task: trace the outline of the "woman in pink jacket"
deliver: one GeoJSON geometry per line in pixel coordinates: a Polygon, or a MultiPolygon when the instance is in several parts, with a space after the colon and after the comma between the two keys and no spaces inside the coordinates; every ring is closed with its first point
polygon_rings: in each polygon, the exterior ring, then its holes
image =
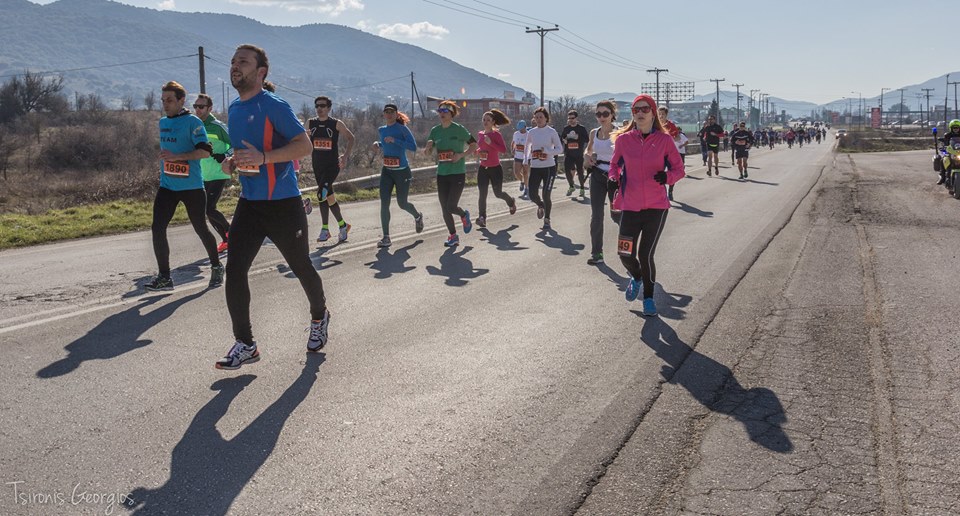
{"type": "Polygon", "coordinates": [[[613,202],[613,207],[622,211],[618,244],[618,253],[631,278],[625,294],[628,301],[634,301],[643,291],[643,314],[647,316],[657,315],[656,306],[653,297],[656,278],[654,254],[670,205],[664,185],[673,185],[685,175],[683,162],[671,137],[660,123],[654,99],[647,95],[639,95],[632,101],[632,122],[616,134],[615,148],[608,176],[610,181],[618,183],[619,191],[613,202]]]}

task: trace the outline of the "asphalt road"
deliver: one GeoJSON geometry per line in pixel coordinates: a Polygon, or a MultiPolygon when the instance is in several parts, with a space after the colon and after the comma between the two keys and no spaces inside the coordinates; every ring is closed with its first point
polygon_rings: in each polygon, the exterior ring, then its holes
{"type": "MultiPolygon", "coordinates": [[[[956,272],[958,225],[946,215],[960,206],[935,187],[925,153],[840,156],[816,145],[753,152],[750,182],[735,181],[728,163],[721,178],[706,178],[697,155],[689,158],[691,176],[681,182],[657,253],[659,318],[645,318],[622,297],[626,274],[615,258],[615,225],[606,224],[607,265],[589,268],[589,206],[575,199],[555,203],[552,233],[543,233],[529,202],[513,217],[493,198],[487,228],[461,237],[461,247],[447,251],[435,197],[426,193],[411,200],[426,213],[428,231],[415,236],[412,221],[394,205],[392,249],[378,252],[378,203],[345,205],[351,241],[314,252],[333,315],[325,354],[306,355],[307,304],[298,283],[269,244],[260,253],[252,279],[254,328],[263,359],[232,373],[212,368],[233,342],[222,289],[208,290],[200,243],[188,227],[170,231],[176,292],[145,296],[140,287],[154,269],[149,233],[138,233],[0,253],[0,335],[6,359],[0,365],[0,489],[0,512],[6,514],[117,513],[125,501],[144,513],[197,514],[510,514],[752,514],[957,513],[956,367],[956,272]]],[[[477,195],[470,189],[461,204],[474,211],[477,195]]]]}

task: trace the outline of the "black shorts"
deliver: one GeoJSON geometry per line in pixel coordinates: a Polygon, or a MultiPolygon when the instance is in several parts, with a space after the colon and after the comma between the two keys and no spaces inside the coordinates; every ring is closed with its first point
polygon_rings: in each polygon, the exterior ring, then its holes
{"type": "Polygon", "coordinates": [[[719,152],[720,148],[719,147],[719,143],[715,144],[707,144],[707,151],[716,153],[719,152]]]}
{"type": "Polygon", "coordinates": [[[749,150],[746,148],[741,148],[737,147],[739,148],[734,148],[734,154],[736,159],[747,158],[749,154],[749,150]]]}
{"type": "Polygon", "coordinates": [[[340,172],[339,164],[319,164],[314,161],[313,168],[314,174],[318,188],[318,192],[326,188],[328,195],[334,193],[333,184],[340,172]]]}

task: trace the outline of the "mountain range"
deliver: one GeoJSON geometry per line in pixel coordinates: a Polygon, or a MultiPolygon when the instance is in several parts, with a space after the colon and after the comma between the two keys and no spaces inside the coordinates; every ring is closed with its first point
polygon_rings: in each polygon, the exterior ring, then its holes
{"type": "Polygon", "coordinates": [[[429,96],[444,97],[459,96],[462,88],[470,96],[502,97],[505,91],[513,91],[517,99],[524,96],[525,90],[472,69],[427,50],[340,25],[313,24],[296,27],[269,26],[245,17],[230,14],[186,13],[134,7],[107,0],[59,0],[43,6],[26,0],[0,0],[0,19],[4,20],[4,30],[0,32],[0,79],[28,71],[72,70],[63,73],[67,94],[97,92],[110,105],[118,106],[120,97],[128,94],[138,101],[151,91],[157,92],[164,82],[177,79],[191,94],[200,92],[198,47],[203,46],[206,57],[206,88],[219,106],[222,88],[229,89],[229,63],[237,44],[253,43],[266,49],[270,60],[270,79],[282,88],[280,92],[296,106],[324,93],[340,103],[353,102],[364,106],[369,102],[382,102],[394,95],[399,105],[410,103],[412,71],[421,100],[429,96]]]}

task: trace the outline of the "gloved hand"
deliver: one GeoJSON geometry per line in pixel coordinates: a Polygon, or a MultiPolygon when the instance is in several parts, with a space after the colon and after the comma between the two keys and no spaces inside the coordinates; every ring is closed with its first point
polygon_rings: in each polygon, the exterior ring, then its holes
{"type": "Polygon", "coordinates": [[[215,159],[218,163],[222,163],[226,157],[225,154],[212,154],[211,157],[215,159]]]}
{"type": "Polygon", "coordinates": [[[665,185],[667,181],[667,175],[665,171],[658,171],[654,176],[655,181],[662,185],[665,185]]]}

